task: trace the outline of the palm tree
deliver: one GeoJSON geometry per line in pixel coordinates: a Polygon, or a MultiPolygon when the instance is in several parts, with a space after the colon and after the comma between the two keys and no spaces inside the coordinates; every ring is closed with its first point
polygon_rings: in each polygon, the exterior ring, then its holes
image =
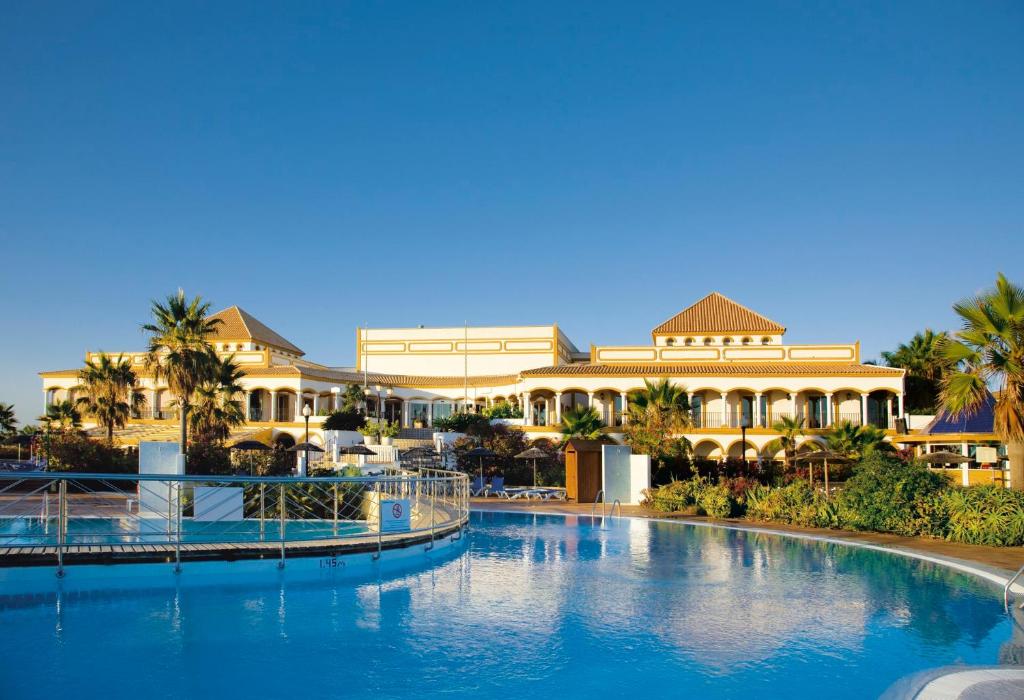
{"type": "Polygon", "coordinates": [[[595,439],[601,436],[602,424],[600,416],[594,408],[579,406],[562,413],[562,420],[558,431],[568,439],[572,438],[595,439]]]}
{"type": "Polygon", "coordinates": [[[858,426],[849,421],[844,420],[837,423],[825,436],[826,443],[829,449],[855,460],[859,460],[875,452],[894,452],[894,447],[886,439],[885,431],[871,425],[858,426]]]}
{"type": "Polygon", "coordinates": [[[998,388],[993,409],[994,417],[994,432],[1006,444],[1010,463],[1011,487],[1024,490],[1024,289],[1010,282],[1000,273],[997,278],[995,288],[959,302],[952,307],[962,320],[962,329],[944,345],[944,356],[955,367],[943,378],[941,399],[944,409],[954,416],[967,415],[976,411],[988,398],[990,385],[998,388]]]}
{"type": "Polygon", "coordinates": [[[73,429],[81,428],[81,415],[74,403],[70,400],[65,400],[53,403],[48,406],[44,415],[39,418],[40,422],[43,423],[47,430],[56,430],[63,433],[73,429]]]}
{"type": "Polygon", "coordinates": [[[79,371],[80,390],[86,394],[77,399],[76,406],[86,415],[94,417],[99,425],[106,429],[108,444],[112,444],[114,429],[123,427],[133,412],[138,411],[146,403],[143,394],[135,392],[137,381],[137,376],[129,360],[120,355],[116,360],[102,352],[97,359],[87,361],[85,367],[79,371]]]}
{"type": "Polygon", "coordinates": [[[15,416],[14,405],[10,404],[0,403],[0,436],[4,436],[12,434],[16,431],[16,426],[18,422],[15,416]]]}
{"type": "Polygon", "coordinates": [[[765,452],[774,455],[780,450],[784,451],[785,467],[790,470],[794,464],[793,460],[796,453],[797,443],[800,437],[804,436],[804,419],[793,416],[782,416],[771,425],[772,429],[781,435],[765,444],[765,452]]]}
{"type": "Polygon", "coordinates": [[[244,374],[234,362],[234,355],[221,359],[211,349],[209,359],[211,377],[196,388],[192,401],[192,408],[189,414],[189,425],[194,435],[211,442],[222,442],[229,437],[231,428],[245,424],[245,410],[242,402],[238,397],[243,391],[240,381],[244,374]]]}
{"type": "Polygon", "coordinates": [[[909,409],[927,412],[934,411],[937,402],[942,380],[946,373],[951,369],[950,362],[943,353],[943,345],[949,338],[946,332],[935,332],[929,328],[922,332],[916,333],[908,343],[900,344],[895,351],[881,353],[883,361],[889,366],[907,370],[907,400],[909,409]]]}
{"type": "Polygon", "coordinates": [[[208,318],[209,305],[198,296],[191,300],[186,299],[184,292],[180,289],[177,294],[169,296],[165,302],[152,301],[151,308],[154,322],[143,325],[142,329],[150,334],[148,345],[148,366],[153,369],[155,380],[166,379],[170,391],[175,397],[179,412],[180,424],[180,454],[183,460],[187,444],[187,416],[192,396],[198,387],[211,378],[210,354],[211,347],[207,339],[215,331],[220,320],[208,318]]]}
{"type": "Polygon", "coordinates": [[[341,403],[340,410],[346,412],[357,413],[365,400],[364,390],[357,384],[348,384],[339,397],[341,403]]]}
{"type": "Polygon", "coordinates": [[[629,400],[631,405],[641,409],[652,407],[682,414],[689,413],[689,403],[686,391],[684,387],[674,384],[667,379],[662,379],[656,382],[644,379],[645,389],[631,393],[629,400]]]}

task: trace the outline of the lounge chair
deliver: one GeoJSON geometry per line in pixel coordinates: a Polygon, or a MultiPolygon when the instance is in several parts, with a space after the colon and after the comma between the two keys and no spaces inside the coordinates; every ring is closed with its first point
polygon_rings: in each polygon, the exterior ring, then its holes
{"type": "Polygon", "coordinates": [[[469,488],[471,496],[477,497],[485,493],[486,489],[482,477],[475,477],[471,480],[469,488]]]}
{"type": "Polygon", "coordinates": [[[509,498],[509,494],[504,487],[504,476],[496,476],[492,478],[492,483],[485,491],[485,496],[496,495],[494,496],[509,498]]]}

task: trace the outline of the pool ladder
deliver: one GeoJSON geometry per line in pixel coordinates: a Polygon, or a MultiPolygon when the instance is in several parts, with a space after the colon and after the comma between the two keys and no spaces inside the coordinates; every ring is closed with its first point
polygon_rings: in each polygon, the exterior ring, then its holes
{"type": "MultiPolygon", "coordinates": [[[[1014,574],[1014,576],[1009,579],[1004,588],[1004,611],[1008,613],[1009,611],[1009,594],[1012,586],[1024,573],[1024,565],[1014,574]]],[[[1024,608],[1024,604],[1022,604],[1021,608],[1024,608]]]]}
{"type": "MultiPolygon", "coordinates": [[[[596,516],[596,507],[599,501],[602,506],[602,518],[606,517],[608,513],[606,509],[607,504],[604,497],[606,492],[602,489],[598,493],[592,506],[591,517],[593,521],[596,516]]],[[[616,506],[618,509],[618,517],[621,517],[622,513],[620,499],[615,499],[611,505],[610,513],[612,517],[615,517],[616,506]]]]}

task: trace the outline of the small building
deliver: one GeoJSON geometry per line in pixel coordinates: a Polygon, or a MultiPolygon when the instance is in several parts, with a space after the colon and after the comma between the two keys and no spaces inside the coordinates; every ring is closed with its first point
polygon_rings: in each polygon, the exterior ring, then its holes
{"type": "Polygon", "coordinates": [[[936,465],[937,469],[946,471],[958,483],[969,485],[996,483],[1007,485],[1009,467],[1005,447],[994,432],[994,414],[995,398],[989,393],[979,408],[972,413],[955,417],[946,412],[941,412],[927,425],[918,432],[896,436],[893,442],[912,448],[916,457],[930,453],[950,452],[970,458],[970,462],[959,465],[936,465]]]}
{"type": "Polygon", "coordinates": [[[566,485],[566,499],[581,503],[595,503],[598,495],[603,489],[602,476],[602,457],[601,448],[604,443],[599,440],[569,439],[566,444],[565,453],[566,485]]]}

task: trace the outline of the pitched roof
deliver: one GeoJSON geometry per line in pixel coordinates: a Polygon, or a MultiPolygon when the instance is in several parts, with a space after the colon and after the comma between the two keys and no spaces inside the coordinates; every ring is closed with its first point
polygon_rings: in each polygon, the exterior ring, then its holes
{"type": "Polygon", "coordinates": [[[232,306],[212,315],[210,319],[218,319],[222,322],[217,325],[213,338],[219,340],[250,340],[257,341],[301,355],[305,354],[302,350],[244,310],[237,306],[232,306]]]}
{"type": "Polygon", "coordinates": [[[522,371],[522,376],[624,376],[637,377],[666,376],[670,377],[687,376],[855,376],[902,376],[903,370],[880,366],[846,363],[814,362],[787,362],[781,363],[764,362],[760,363],[706,363],[666,364],[598,364],[584,363],[554,366],[522,371]]]}
{"type": "Polygon", "coordinates": [[[786,328],[716,292],[712,292],[652,330],[652,335],[683,333],[693,333],[697,334],[746,332],[759,333],[784,333],[786,328]]]}
{"type": "Polygon", "coordinates": [[[975,412],[954,417],[947,412],[940,412],[926,427],[921,430],[921,434],[935,435],[944,434],[975,433],[994,433],[994,411],[995,399],[991,393],[987,393],[985,399],[975,412]]]}

